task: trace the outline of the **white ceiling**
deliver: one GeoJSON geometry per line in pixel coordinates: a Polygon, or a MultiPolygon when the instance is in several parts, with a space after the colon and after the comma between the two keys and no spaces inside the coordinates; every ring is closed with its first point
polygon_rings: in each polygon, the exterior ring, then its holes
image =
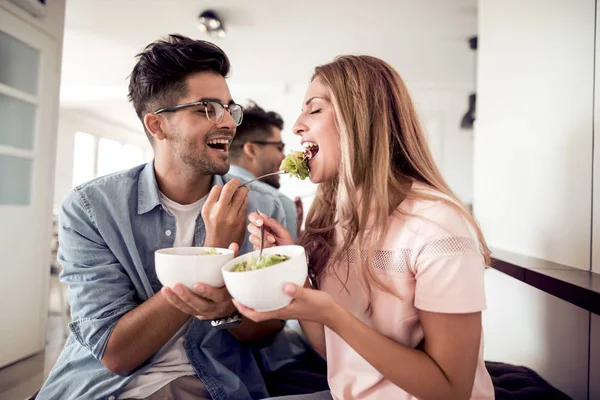
{"type": "Polygon", "coordinates": [[[168,33],[179,33],[199,39],[209,39],[221,46],[231,59],[232,69],[230,85],[234,96],[240,103],[251,97],[264,107],[276,110],[289,120],[300,107],[300,102],[314,66],[329,61],[336,55],[344,53],[363,53],[381,57],[392,64],[409,83],[416,85],[473,85],[473,54],[468,47],[466,39],[477,32],[476,0],[389,0],[355,1],[333,0],[203,0],[67,0],[61,91],[62,108],[84,109],[108,120],[141,132],[139,122],[126,99],[127,78],[135,62],[134,56],[147,44],[168,33]],[[196,28],[197,15],[205,9],[215,10],[223,20],[229,35],[223,39],[212,39],[205,36],[196,28]]]}

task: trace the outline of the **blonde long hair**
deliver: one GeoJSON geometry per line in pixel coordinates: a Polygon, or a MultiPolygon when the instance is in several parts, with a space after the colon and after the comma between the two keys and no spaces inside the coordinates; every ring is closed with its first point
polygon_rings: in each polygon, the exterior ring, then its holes
{"type": "Polygon", "coordinates": [[[306,229],[299,243],[308,249],[311,278],[317,285],[327,265],[337,263],[354,251],[359,273],[370,294],[373,286],[388,292],[392,292],[374,272],[372,261],[375,244],[382,238],[387,227],[389,217],[403,200],[409,197],[426,200],[441,200],[456,208],[474,227],[486,265],[490,262],[490,253],[480,228],[471,213],[463,206],[443,178],[434,161],[407,88],[399,75],[389,64],[375,57],[342,55],[336,58],[333,62],[316,67],[312,80],[318,77],[330,89],[340,138],[341,158],[338,176],[333,180],[320,184],[314,202],[307,215],[306,229]],[[438,191],[441,195],[412,191],[410,183],[414,179],[438,191]],[[335,225],[342,226],[342,244],[335,246],[335,225]]]}

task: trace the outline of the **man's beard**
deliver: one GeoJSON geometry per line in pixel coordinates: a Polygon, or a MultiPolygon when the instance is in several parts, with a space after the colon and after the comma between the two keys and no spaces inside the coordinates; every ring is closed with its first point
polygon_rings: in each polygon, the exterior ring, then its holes
{"type": "Polygon", "coordinates": [[[279,189],[281,185],[278,179],[277,180],[278,176],[269,176],[271,177],[263,178],[264,182],[273,187],[276,189],[279,189]]]}
{"type": "Polygon", "coordinates": [[[205,150],[193,153],[193,149],[187,148],[184,153],[180,156],[183,162],[192,169],[195,173],[203,175],[225,175],[229,170],[229,161],[216,163],[211,161],[207,155],[205,150]]]}
{"type": "Polygon", "coordinates": [[[182,160],[184,164],[190,167],[190,170],[199,175],[223,175],[227,173],[229,169],[229,162],[215,162],[208,156],[207,152],[209,149],[207,145],[202,149],[198,148],[198,142],[193,139],[185,139],[178,137],[173,141],[172,139],[175,154],[182,160]]]}
{"type": "MultiPolygon", "coordinates": [[[[274,163],[270,161],[266,161],[262,166],[261,170],[256,172],[260,172],[258,176],[274,173],[279,171],[280,162],[274,163]]],[[[263,182],[276,189],[280,189],[280,183],[279,176],[275,175],[276,176],[269,176],[262,179],[263,182]]]]}

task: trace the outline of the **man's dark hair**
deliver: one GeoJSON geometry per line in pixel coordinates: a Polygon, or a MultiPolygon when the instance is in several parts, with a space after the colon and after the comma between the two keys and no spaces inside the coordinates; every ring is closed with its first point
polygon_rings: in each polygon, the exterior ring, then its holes
{"type": "MultiPolygon", "coordinates": [[[[140,53],[136,56],[138,60],[130,76],[128,99],[133,103],[136,113],[142,122],[145,114],[161,108],[175,105],[180,98],[187,95],[187,89],[186,79],[195,72],[212,71],[226,77],[230,70],[230,63],[228,57],[218,46],[206,41],[196,40],[177,34],[172,34],[150,44],[140,53]]],[[[146,131],[148,138],[152,141],[151,135],[146,131]]]]}
{"type": "Polygon", "coordinates": [[[237,161],[241,155],[244,144],[250,142],[263,141],[267,141],[272,134],[273,127],[283,130],[283,119],[277,113],[270,111],[266,111],[254,103],[251,103],[248,107],[244,108],[244,114],[242,123],[237,128],[236,133],[230,147],[229,155],[232,161],[237,161]]]}

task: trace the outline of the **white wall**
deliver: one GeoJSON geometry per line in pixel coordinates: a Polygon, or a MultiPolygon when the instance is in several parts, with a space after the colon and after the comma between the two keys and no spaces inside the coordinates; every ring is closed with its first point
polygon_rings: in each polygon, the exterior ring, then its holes
{"type": "MultiPolygon", "coordinates": [[[[491,246],[548,260],[590,271],[590,254],[592,203],[592,168],[595,0],[487,0],[479,2],[479,32],[477,102],[474,151],[474,209],[491,246]]],[[[534,369],[552,384],[576,399],[587,399],[588,377],[589,313],[492,269],[486,276],[488,311],[484,314],[485,359],[524,365],[534,369]]]]}
{"type": "Polygon", "coordinates": [[[492,246],[588,270],[590,266],[590,241],[592,162],[592,113],[594,68],[594,0],[565,1],[561,0],[486,0],[479,3],[479,27],[477,120],[475,130],[475,211],[492,246]]]}
{"type": "MultiPolygon", "coordinates": [[[[505,362],[517,365],[524,365],[534,370],[547,381],[576,400],[587,400],[588,369],[589,321],[590,313],[580,308],[530,286],[498,271],[491,269],[486,272],[486,292],[488,307],[483,314],[484,338],[484,358],[489,361],[505,362]]],[[[595,399],[600,397],[589,397],[595,399]]]]}
{"type": "Polygon", "coordinates": [[[59,208],[62,201],[72,188],[73,168],[73,157],[74,135],[76,131],[84,132],[100,138],[102,137],[118,141],[124,144],[132,144],[150,151],[151,147],[148,140],[142,130],[138,131],[116,124],[89,113],[88,111],[73,109],[60,109],[59,120],[55,179],[54,206],[55,211],[59,208]]]}
{"type": "Polygon", "coordinates": [[[473,131],[461,129],[460,125],[462,118],[468,109],[468,96],[473,90],[471,85],[441,85],[415,84],[410,86],[411,94],[421,117],[421,121],[427,134],[429,143],[441,172],[456,195],[466,204],[471,204],[473,200],[473,131]]]}

